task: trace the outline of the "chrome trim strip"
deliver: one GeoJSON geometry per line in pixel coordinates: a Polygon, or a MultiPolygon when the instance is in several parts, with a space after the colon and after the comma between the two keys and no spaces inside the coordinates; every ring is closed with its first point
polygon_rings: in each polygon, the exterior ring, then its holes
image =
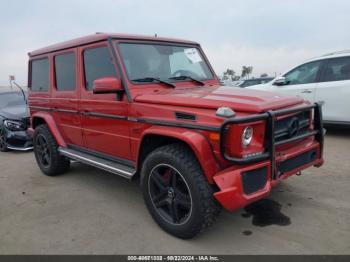
{"type": "Polygon", "coordinates": [[[6,146],[7,149],[18,151],[26,151],[33,150],[33,146],[29,147],[21,148],[9,146],[6,146]]]}
{"type": "Polygon", "coordinates": [[[104,170],[112,173],[117,174],[126,178],[131,179],[133,175],[133,173],[128,172],[121,169],[116,168],[108,165],[103,164],[85,157],[69,152],[62,148],[59,148],[59,152],[64,155],[70,158],[72,158],[78,161],[100,168],[104,170]]]}

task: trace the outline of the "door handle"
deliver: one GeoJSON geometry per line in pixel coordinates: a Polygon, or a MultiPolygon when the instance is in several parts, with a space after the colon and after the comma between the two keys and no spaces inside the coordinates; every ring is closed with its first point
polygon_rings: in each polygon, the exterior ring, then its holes
{"type": "Polygon", "coordinates": [[[312,90],[304,90],[300,93],[312,93],[312,90]]]}

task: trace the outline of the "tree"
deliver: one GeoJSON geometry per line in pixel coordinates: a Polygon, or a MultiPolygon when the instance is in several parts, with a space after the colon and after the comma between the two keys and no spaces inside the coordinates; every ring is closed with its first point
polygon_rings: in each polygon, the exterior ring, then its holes
{"type": "Polygon", "coordinates": [[[235,75],[235,71],[232,69],[227,69],[223,74],[223,80],[229,80],[233,81],[236,77],[235,75]]]}
{"type": "Polygon", "coordinates": [[[263,78],[264,77],[268,77],[268,74],[266,73],[264,73],[259,76],[263,78]]]}
{"type": "Polygon", "coordinates": [[[243,78],[247,77],[245,78],[249,78],[251,73],[252,73],[253,69],[253,67],[251,66],[242,66],[242,70],[241,77],[243,78]]]}

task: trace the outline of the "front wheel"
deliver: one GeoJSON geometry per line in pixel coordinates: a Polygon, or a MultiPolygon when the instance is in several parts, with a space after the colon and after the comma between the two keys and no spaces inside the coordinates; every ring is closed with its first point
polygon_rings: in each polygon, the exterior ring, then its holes
{"type": "Polygon", "coordinates": [[[208,183],[196,159],[191,151],[186,147],[180,144],[172,144],[157,149],[149,154],[145,160],[141,171],[143,192],[144,199],[148,209],[152,216],[162,229],[171,234],[177,237],[187,239],[193,237],[206,228],[214,223],[216,217],[220,210],[220,206],[213,197],[213,192],[212,188],[208,183]]]}

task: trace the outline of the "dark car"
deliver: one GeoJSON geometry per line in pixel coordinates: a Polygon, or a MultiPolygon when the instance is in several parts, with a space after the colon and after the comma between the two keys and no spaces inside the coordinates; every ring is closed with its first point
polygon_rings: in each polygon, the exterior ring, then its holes
{"type": "Polygon", "coordinates": [[[275,78],[269,77],[265,77],[267,78],[257,78],[244,80],[240,81],[234,85],[237,86],[242,87],[242,88],[255,85],[264,84],[269,82],[275,78]]]}
{"type": "Polygon", "coordinates": [[[29,114],[27,105],[26,100],[26,94],[16,90],[8,89],[0,89],[0,151],[15,150],[25,151],[30,150],[33,148],[32,142],[31,138],[26,131],[29,125],[29,114]]]}

